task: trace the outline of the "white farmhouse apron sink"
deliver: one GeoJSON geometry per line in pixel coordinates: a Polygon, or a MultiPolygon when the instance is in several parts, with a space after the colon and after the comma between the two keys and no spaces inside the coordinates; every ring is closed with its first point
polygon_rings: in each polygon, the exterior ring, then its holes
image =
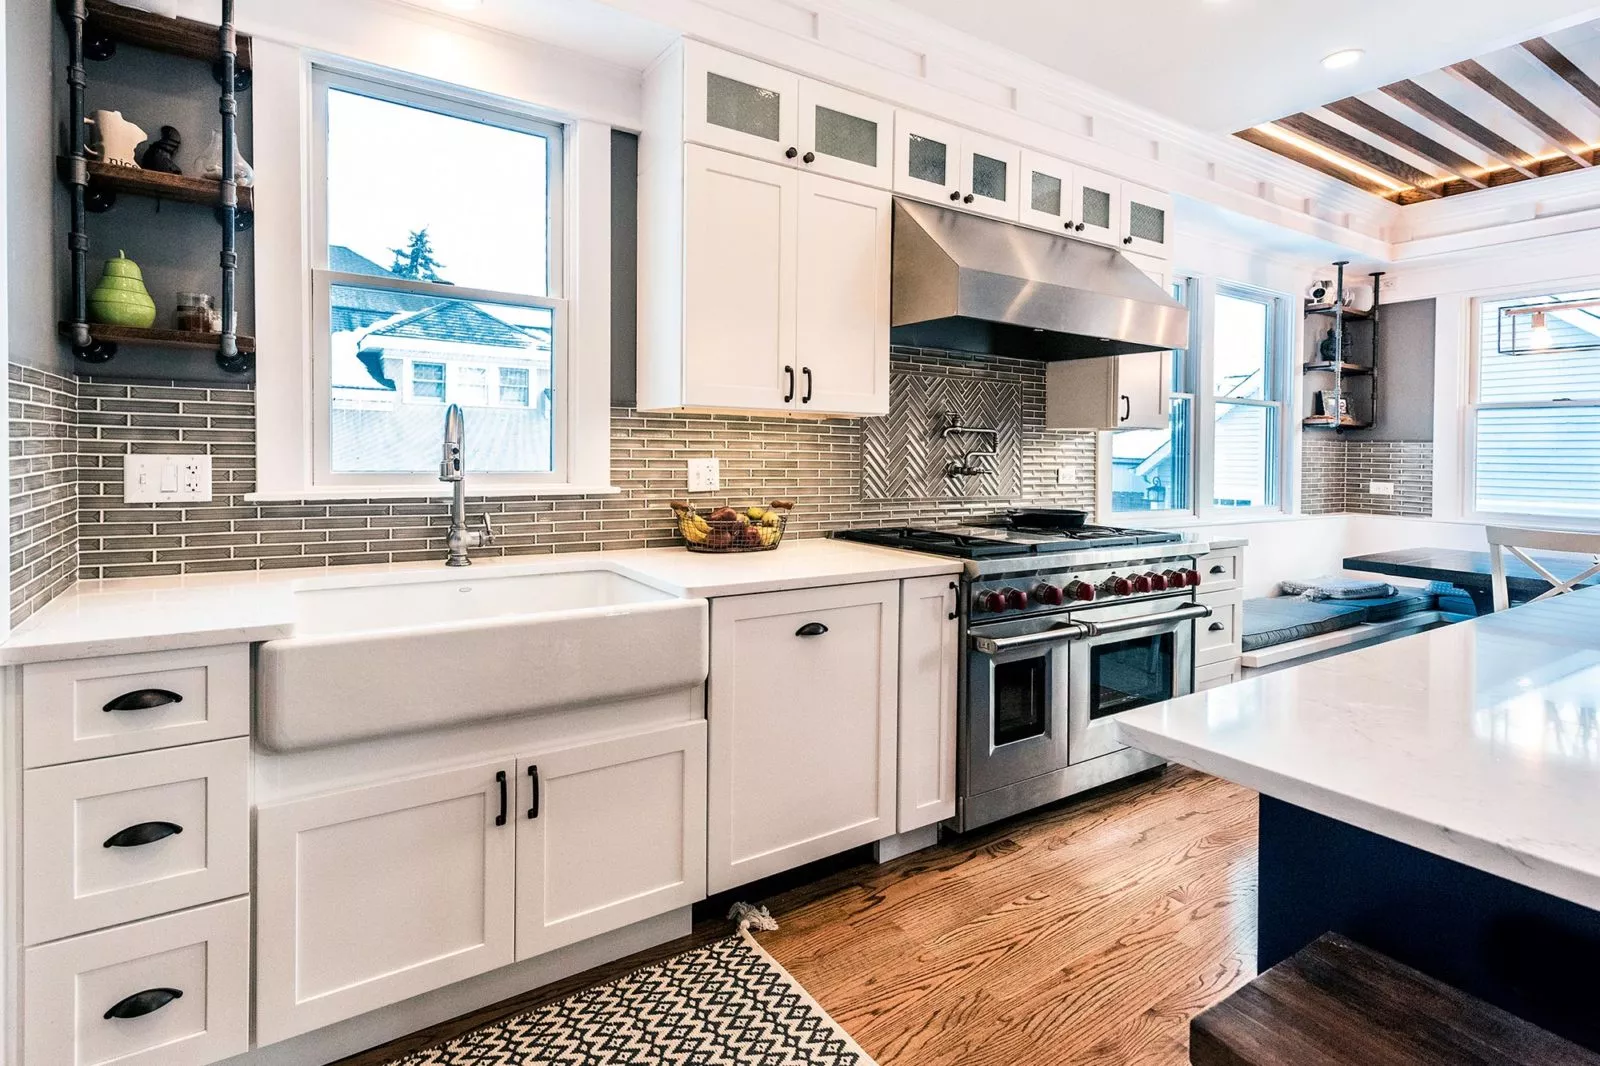
{"type": "Polygon", "coordinates": [[[589,569],[513,575],[428,573],[374,583],[297,588],[295,635],[262,644],[257,668],[257,739],[270,750],[294,751],[497,718],[625,700],[702,685],[708,674],[708,610],[705,600],[682,600],[609,570],[589,569]]]}

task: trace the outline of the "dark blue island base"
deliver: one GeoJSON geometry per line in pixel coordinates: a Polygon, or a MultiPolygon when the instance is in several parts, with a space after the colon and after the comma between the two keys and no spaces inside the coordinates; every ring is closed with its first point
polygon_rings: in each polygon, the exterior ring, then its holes
{"type": "Polygon", "coordinates": [[[1270,797],[1260,797],[1258,967],[1262,973],[1331,930],[1594,1051],[1600,1052],[1600,911],[1592,910],[1270,797]]]}

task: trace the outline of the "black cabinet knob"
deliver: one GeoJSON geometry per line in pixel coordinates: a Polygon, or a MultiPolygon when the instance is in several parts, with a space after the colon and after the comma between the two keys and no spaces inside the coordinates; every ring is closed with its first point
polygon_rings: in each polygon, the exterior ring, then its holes
{"type": "Polygon", "coordinates": [[[813,152],[807,151],[802,157],[802,161],[807,164],[814,163],[816,157],[813,152]]]}
{"type": "Polygon", "coordinates": [[[961,199],[961,194],[957,191],[952,191],[950,194],[950,198],[953,203],[961,199]]]}
{"type": "Polygon", "coordinates": [[[789,159],[793,159],[797,157],[799,153],[797,148],[790,146],[785,153],[785,157],[789,159]]]}
{"type": "Polygon", "coordinates": [[[1124,245],[1132,246],[1134,239],[1131,235],[1124,238],[1123,241],[1124,245]]]}
{"type": "Polygon", "coordinates": [[[967,204],[973,203],[975,198],[973,194],[968,194],[963,197],[963,202],[967,204]]]}
{"type": "Polygon", "coordinates": [[[1075,229],[1078,233],[1084,231],[1085,227],[1085,223],[1076,223],[1075,229]]]}

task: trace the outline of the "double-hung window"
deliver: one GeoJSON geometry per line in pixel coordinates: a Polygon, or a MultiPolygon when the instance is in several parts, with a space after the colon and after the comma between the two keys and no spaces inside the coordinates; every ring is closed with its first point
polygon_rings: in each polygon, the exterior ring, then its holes
{"type": "Polygon", "coordinates": [[[314,333],[313,481],[318,487],[407,487],[436,481],[445,406],[461,405],[467,428],[466,467],[484,487],[533,487],[567,481],[566,304],[561,298],[563,127],[481,102],[319,69],[315,77],[313,257],[314,333]]]}
{"type": "MultiPolygon", "coordinates": [[[[1193,427],[1196,360],[1190,356],[1199,347],[1191,341],[1189,349],[1171,352],[1171,385],[1169,425],[1164,429],[1118,429],[1111,434],[1111,506],[1114,513],[1135,515],[1140,512],[1189,512],[1193,510],[1194,467],[1195,445],[1193,427]]],[[[1172,285],[1172,296],[1191,310],[1191,338],[1197,334],[1199,318],[1193,294],[1199,289],[1195,279],[1183,277],[1172,285]]]]}
{"type": "Polygon", "coordinates": [[[1221,510],[1274,508],[1281,505],[1284,392],[1286,375],[1282,355],[1282,297],[1242,286],[1218,284],[1212,311],[1212,414],[1211,437],[1213,507],[1221,510]]]}
{"type": "Polygon", "coordinates": [[[1473,510],[1479,513],[1600,520],[1600,290],[1478,301],[1477,343],[1468,428],[1473,510]]]}

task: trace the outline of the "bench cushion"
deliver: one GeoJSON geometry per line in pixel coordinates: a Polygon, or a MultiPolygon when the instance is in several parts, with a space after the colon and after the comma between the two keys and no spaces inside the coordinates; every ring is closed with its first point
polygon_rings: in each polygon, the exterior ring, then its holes
{"type": "Polygon", "coordinates": [[[1247,599],[1243,604],[1242,651],[1249,652],[1356,626],[1364,621],[1365,608],[1347,601],[1308,601],[1293,597],[1247,599]]]}
{"type": "Polygon", "coordinates": [[[1390,621],[1424,611],[1435,609],[1437,598],[1434,594],[1418,589],[1405,589],[1392,596],[1367,599],[1353,599],[1338,601],[1343,605],[1360,607],[1363,611],[1363,622],[1370,623],[1390,621]]]}

